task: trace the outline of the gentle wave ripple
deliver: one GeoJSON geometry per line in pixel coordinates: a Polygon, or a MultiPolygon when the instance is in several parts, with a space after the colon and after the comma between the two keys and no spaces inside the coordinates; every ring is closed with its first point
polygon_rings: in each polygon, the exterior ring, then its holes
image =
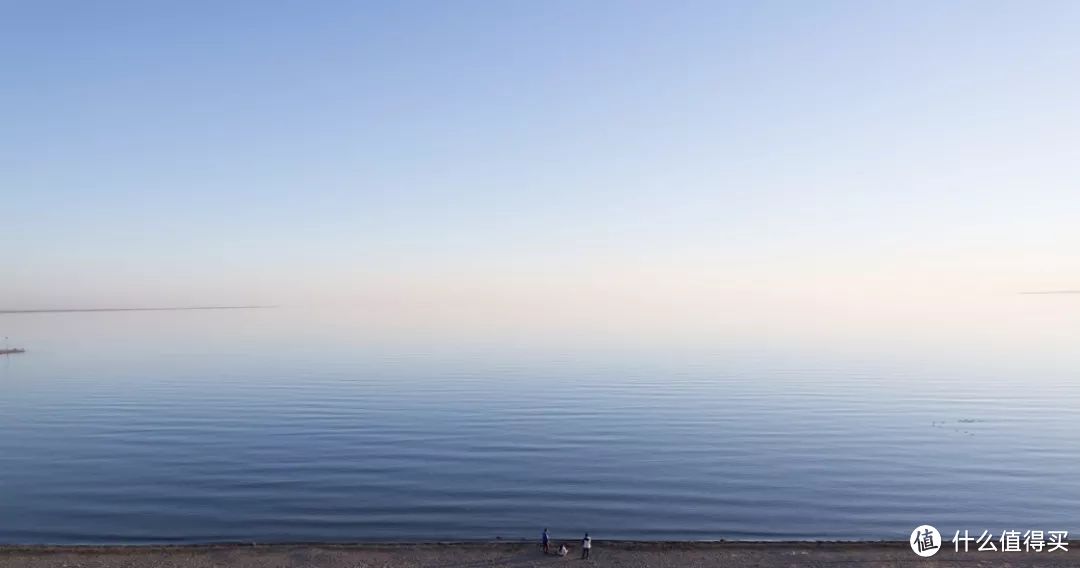
{"type": "Polygon", "coordinates": [[[0,371],[5,393],[0,402],[0,542],[16,543],[416,540],[532,537],[544,525],[573,536],[586,530],[610,539],[799,539],[904,538],[910,528],[928,521],[944,529],[1071,528],[1080,520],[1080,486],[1075,476],[1080,447],[1075,410],[1080,397],[1076,384],[1050,382],[1018,389],[1006,379],[910,376],[900,371],[885,375],[858,369],[694,369],[562,364],[486,367],[481,361],[433,370],[398,360],[339,365],[322,370],[233,359],[221,361],[218,371],[155,368],[151,362],[123,368],[50,366],[27,358],[0,371]]]}

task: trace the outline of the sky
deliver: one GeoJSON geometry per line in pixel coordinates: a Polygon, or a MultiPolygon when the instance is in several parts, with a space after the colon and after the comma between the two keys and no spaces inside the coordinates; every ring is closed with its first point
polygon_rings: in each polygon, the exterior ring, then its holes
{"type": "Polygon", "coordinates": [[[1080,289],[1080,38],[1080,2],[987,1],[501,2],[100,1],[0,0],[0,242],[5,252],[0,309],[229,304],[334,305],[403,325],[596,327],[700,330],[725,320],[763,329],[832,327],[853,335],[881,322],[912,331],[934,323],[984,329],[1001,315],[984,306],[1008,304],[1013,315],[1039,302],[1039,327],[1051,320],[1075,332],[1078,295],[1026,295],[1022,292],[1080,289]]]}

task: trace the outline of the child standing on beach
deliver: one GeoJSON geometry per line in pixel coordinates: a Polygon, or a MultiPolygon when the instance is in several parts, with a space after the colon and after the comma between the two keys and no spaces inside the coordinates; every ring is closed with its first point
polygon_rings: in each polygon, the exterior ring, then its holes
{"type": "Polygon", "coordinates": [[[544,528],[542,535],[542,549],[544,554],[549,554],[549,539],[548,528],[544,528]]]}
{"type": "Polygon", "coordinates": [[[582,559],[588,559],[590,554],[591,546],[591,538],[587,532],[583,540],[582,549],[582,559]]]}

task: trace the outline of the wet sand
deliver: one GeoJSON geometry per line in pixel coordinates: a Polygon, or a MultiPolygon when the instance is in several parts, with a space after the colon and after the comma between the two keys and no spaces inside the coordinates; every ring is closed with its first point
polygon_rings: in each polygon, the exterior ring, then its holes
{"type": "Polygon", "coordinates": [[[737,542],[707,543],[685,542],[595,542],[591,560],[579,560],[579,542],[567,542],[572,554],[564,557],[542,555],[535,544],[515,543],[431,543],[427,544],[293,545],[151,546],[115,547],[0,547],[0,565],[4,568],[333,568],[471,568],[500,567],[515,568],[568,566],[579,567],[681,568],[700,567],[748,568],[755,567],[943,567],[947,566],[1014,567],[1063,567],[1080,565],[1080,553],[1070,552],[1039,553],[955,552],[948,546],[934,557],[926,559],[916,556],[905,543],[815,543],[811,542],[765,543],[737,542]]]}

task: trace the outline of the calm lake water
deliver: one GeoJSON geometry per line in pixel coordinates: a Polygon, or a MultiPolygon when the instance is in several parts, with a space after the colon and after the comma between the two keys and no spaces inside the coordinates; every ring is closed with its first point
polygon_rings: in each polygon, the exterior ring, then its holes
{"type": "Polygon", "coordinates": [[[302,541],[535,538],[546,525],[557,538],[588,532],[601,539],[905,539],[914,526],[929,522],[942,530],[1080,529],[1080,367],[1071,348],[1020,361],[996,349],[969,349],[949,358],[949,348],[821,355],[811,349],[717,341],[712,349],[522,348],[520,343],[423,339],[395,340],[331,323],[307,326],[280,309],[251,312],[104,313],[0,316],[1,331],[29,352],[0,359],[0,541],[7,543],[302,541]]]}

